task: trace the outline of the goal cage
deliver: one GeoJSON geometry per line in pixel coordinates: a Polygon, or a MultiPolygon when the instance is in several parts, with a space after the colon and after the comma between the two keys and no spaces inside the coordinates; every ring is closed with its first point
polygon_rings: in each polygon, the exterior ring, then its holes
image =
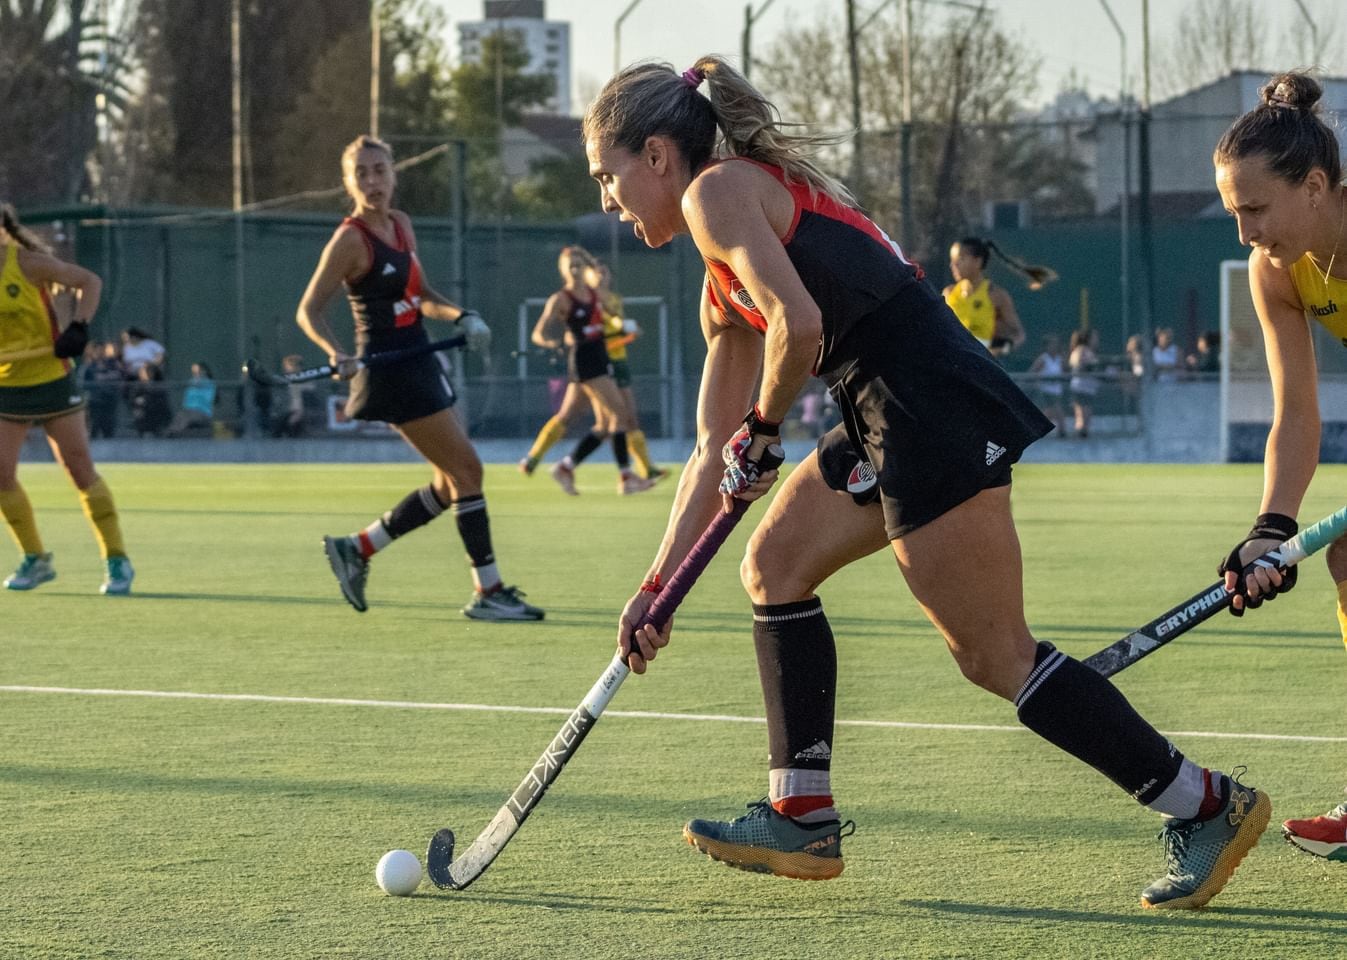
{"type": "MultiPolygon", "coordinates": [[[[1249,289],[1247,260],[1228,260],[1220,264],[1220,304],[1221,326],[1220,362],[1220,458],[1226,462],[1262,462],[1272,418],[1273,406],[1263,336],[1249,289]]],[[[1331,335],[1322,325],[1305,318],[1311,329],[1319,375],[1318,397],[1322,424],[1320,462],[1347,463],[1347,343],[1331,335]]]]}

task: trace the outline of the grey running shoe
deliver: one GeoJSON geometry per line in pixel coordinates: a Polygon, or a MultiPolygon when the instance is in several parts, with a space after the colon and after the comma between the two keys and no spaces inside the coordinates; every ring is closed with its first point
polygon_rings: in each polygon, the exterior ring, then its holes
{"type": "Polygon", "coordinates": [[[713,859],[742,870],[801,879],[831,879],[841,874],[843,866],[840,839],[855,832],[855,822],[832,820],[814,824],[802,824],[775,811],[765,798],[748,806],[749,814],[727,822],[695,819],[685,825],[683,835],[687,842],[713,859]]]}
{"type": "Polygon", "coordinates": [[[617,482],[617,492],[622,495],[629,495],[646,491],[652,488],[658,482],[654,479],[641,478],[632,472],[627,472],[620,475],[617,482]]]}
{"type": "Polygon", "coordinates": [[[516,587],[502,585],[487,593],[476,592],[472,601],[461,610],[467,618],[482,620],[507,621],[536,621],[544,619],[544,611],[527,603],[522,599],[525,594],[516,587]]]}
{"type": "Polygon", "coordinates": [[[575,484],[574,469],[563,460],[558,462],[551,470],[551,475],[561,487],[566,494],[574,496],[579,494],[575,484]]]}
{"type": "Polygon", "coordinates": [[[4,588],[20,591],[30,590],[41,584],[55,579],[56,573],[52,565],[52,554],[48,552],[39,554],[25,554],[16,571],[3,581],[4,588]]]}
{"type": "Polygon", "coordinates": [[[356,611],[366,612],[365,589],[368,572],[368,561],[361,556],[359,548],[350,537],[332,537],[324,536],[323,541],[324,549],[331,568],[337,579],[342,594],[356,611]]]}
{"type": "Polygon", "coordinates": [[[1226,800],[1220,814],[1207,820],[1169,820],[1158,835],[1165,845],[1167,874],[1143,890],[1141,904],[1146,908],[1199,909],[1222,890],[1241,861],[1258,841],[1270,818],[1271,802],[1267,794],[1240,783],[1232,777],[1226,777],[1223,784],[1226,800]]]}
{"type": "Polygon", "coordinates": [[[113,596],[124,596],[130,594],[135,572],[131,562],[127,556],[113,556],[107,558],[105,578],[99,589],[101,594],[113,596]]]}

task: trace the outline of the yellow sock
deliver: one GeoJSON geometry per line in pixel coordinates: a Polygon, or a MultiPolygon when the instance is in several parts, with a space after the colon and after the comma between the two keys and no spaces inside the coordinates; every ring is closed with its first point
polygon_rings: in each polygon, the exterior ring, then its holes
{"type": "Polygon", "coordinates": [[[528,455],[531,460],[540,460],[550,448],[564,437],[566,430],[566,422],[557,416],[553,416],[544,425],[539,432],[528,455]]]}
{"type": "Polygon", "coordinates": [[[1344,644],[1347,645],[1347,580],[1337,583],[1338,599],[1337,613],[1344,644]]]}
{"type": "Polygon", "coordinates": [[[17,485],[12,490],[0,491],[0,509],[14,539],[24,554],[40,554],[45,552],[37,528],[31,504],[22,487],[17,485]]]}
{"type": "Polygon", "coordinates": [[[126,556],[117,510],[111,493],[103,479],[99,477],[88,488],[78,491],[84,512],[93,527],[104,559],[115,556],[126,556]]]}
{"type": "Polygon", "coordinates": [[[649,454],[645,434],[640,430],[632,430],[627,432],[627,440],[629,452],[636,465],[638,473],[643,477],[648,479],[652,472],[652,465],[649,454]]]}

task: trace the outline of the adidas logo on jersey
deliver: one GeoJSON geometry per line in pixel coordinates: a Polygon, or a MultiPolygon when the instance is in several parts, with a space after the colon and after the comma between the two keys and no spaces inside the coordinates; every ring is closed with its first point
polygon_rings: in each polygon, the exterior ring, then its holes
{"type": "Polygon", "coordinates": [[[875,485],[877,478],[873,465],[867,460],[861,459],[853,468],[847,480],[846,491],[853,494],[861,493],[870,489],[875,485]]]}
{"type": "Polygon", "coordinates": [[[831,751],[829,745],[824,741],[818,741],[813,745],[800,751],[795,754],[793,759],[798,760],[806,760],[827,761],[831,759],[831,751]]]}
{"type": "Polygon", "coordinates": [[[1002,455],[1006,453],[1006,448],[988,440],[986,447],[986,454],[985,461],[988,466],[993,465],[1002,455]]]}
{"type": "Polygon", "coordinates": [[[396,267],[391,263],[386,263],[382,273],[383,277],[397,273],[396,267]]]}

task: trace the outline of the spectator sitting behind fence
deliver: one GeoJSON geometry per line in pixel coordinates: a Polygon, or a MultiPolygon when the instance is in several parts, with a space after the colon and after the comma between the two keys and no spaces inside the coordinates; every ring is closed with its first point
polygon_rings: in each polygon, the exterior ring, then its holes
{"type": "Polygon", "coordinates": [[[133,429],[138,437],[161,436],[172,420],[172,415],[161,368],[155,364],[146,362],[142,364],[135,380],[128,388],[128,398],[131,411],[133,429]]]}
{"type": "Polygon", "coordinates": [[[1208,331],[1199,336],[1197,342],[1197,351],[1186,358],[1186,364],[1189,371],[1196,374],[1207,374],[1220,373],[1220,336],[1218,331],[1208,331]]]}
{"type": "MultiPolygon", "coordinates": [[[[285,418],[275,423],[272,436],[296,438],[303,436],[306,429],[305,422],[306,418],[305,397],[314,388],[309,384],[292,383],[287,386],[287,408],[285,418]]],[[[299,354],[291,354],[282,359],[282,366],[285,373],[294,373],[302,369],[303,359],[299,354]]]]}
{"type": "Polygon", "coordinates": [[[1029,373],[1035,377],[1034,397],[1041,410],[1055,425],[1057,439],[1066,437],[1063,402],[1067,358],[1062,353],[1060,339],[1057,335],[1045,335],[1042,350],[1030,366],[1029,373]]]}
{"type": "Polygon", "coordinates": [[[166,434],[171,437],[199,436],[208,437],[212,435],[216,387],[210,368],[205,362],[199,361],[191,365],[191,379],[185,389],[179,411],[174,415],[166,434]]]}
{"type": "Polygon", "coordinates": [[[1156,341],[1151,353],[1152,363],[1156,381],[1171,382],[1177,379],[1177,374],[1180,364],[1180,354],[1178,346],[1174,342],[1172,328],[1159,328],[1156,332],[1156,341]]]}
{"type": "Polygon", "coordinates": [[[121,333],[122,345],[121,359],[129,377],[138,379],[141,369],[148,364],[162,369],[165,357],[165,347],[138,327],[128,327],[121,333]]]}
{"type": "Polygon", "coordinates": [[[80,370],[80,382],[86,393],[91,438],[110,438],[115,436],[123,386],[128,377],[121,361],[117,343],[113,341],[91,343],[87,355],[89,360],[80,370]]]}

